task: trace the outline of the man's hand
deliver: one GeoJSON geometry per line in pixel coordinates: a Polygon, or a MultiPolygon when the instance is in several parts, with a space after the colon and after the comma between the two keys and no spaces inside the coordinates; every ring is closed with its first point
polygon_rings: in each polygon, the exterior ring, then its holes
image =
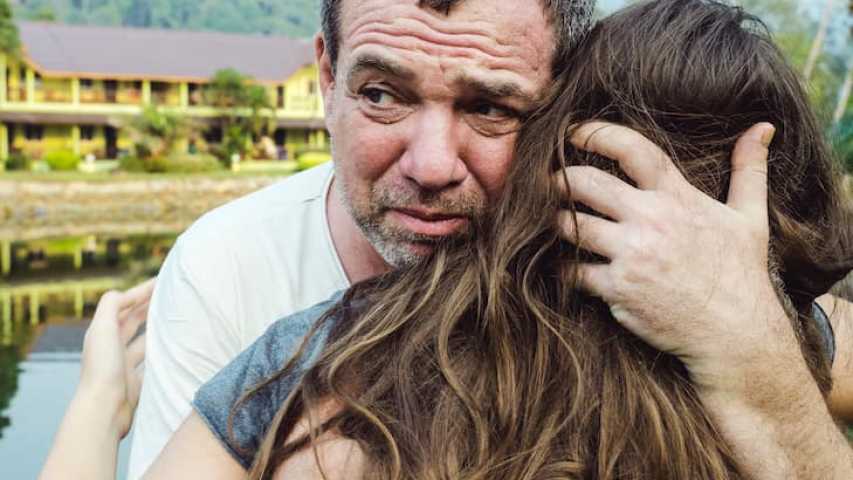
{"type": "Polygon", "coordinates": [[[567,239],[611,260],[609,264],[588,264],[579,266],[582,286],[608,303],[615,318],[624,326],[661,351],[672,353],[683,360],[698,386],[713,389],[739,389],[749,376],[743,376],[744,360],[773,352],[756,352],[761,349],[775,349],[800,355],[790,324],[776,296],[768,273],[767,148],[775,130],[768,124],[759,124],[745,134],[735,153],[728,204],[719,203],[690,184],[661,149],[631,129],[601,122],[591,122],[580,127],[571,140],[576,148],[591,151],[617,161],[624,172],[638,184],[636,188],[592,166],[574,166],[566,169],[569,196],[613,220],[577,212],[577,228],[569,212],[564,213],[562,225],[567,239]]]}
{"type": "Polygon", "coordinates": [[[651,345],[680,357],[690,373],[701,399],[740,460],[742,471],[751,478],[853,478],[853,457],[845,441],[832,422],[823,399],[806,366],[789,321],[771,283],[768,261],[769,227],[767,204],[767,157],[774,130],[770,124],[757,124],[740,138],[733,153],[731,182],[727,203],[719,202],[690,185],[663,151],[647,139],[629,128],[595,121],[579,127],[571,141],[576,148],[591,151],[617,161],[636,187],[593,167],[573,166],[556,175],[570,198],[608,217],[577,213],[577,223],[567,211],[561,220],[566,239],[609,259],[610,263],[579,265],[581,286],[608,303],[616,320],[651,345]],[[564,172],[569,184],[562,181],[564,172]]]}
{"type": "Polygon", "coordinates": [[[141,365],[144,359],[145,345],[144,334],[134,338],[145,320],[155,280],[151,279],[125,292],[107,292],[100,300],[92,322],[85,335],[81,365],[81,379],[77,395],[89,398],[97,397],[102,409],[115,415],[114,422],[120,436],[124,437],[130,428],[141,388],[142,378],[141,365]]]}

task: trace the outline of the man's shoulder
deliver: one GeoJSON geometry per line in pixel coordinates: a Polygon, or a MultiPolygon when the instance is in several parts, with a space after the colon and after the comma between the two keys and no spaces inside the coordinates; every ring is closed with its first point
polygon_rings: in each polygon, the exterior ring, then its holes
{"type": "Polygon", "coordinates": [[[322,165],[287,178],[257,191],[229,202],[203,215],[182,235],[184,243],[191,242],[194,237],[209,239],[211,234],[221,239],[225,236],[256,236],[264,226],[292,222],[303,216],[304,210],[313,206],[323,205],[327,185],[332,173],[331,163],[322,165]]]}

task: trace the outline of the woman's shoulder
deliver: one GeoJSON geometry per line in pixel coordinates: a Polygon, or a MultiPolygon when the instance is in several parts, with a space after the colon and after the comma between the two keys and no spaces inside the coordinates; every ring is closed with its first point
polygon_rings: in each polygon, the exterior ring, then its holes
{"type": "Polygon", "coordinates": [[[304,373],[322,349],[328,332],[333,325],[334,318],[315,329],[315,325],[337,302],[343,295],[339,292],[326,301],[281,319],[272,324],[265,333],[197,391],[193,401],[193,408],[206,423],[213,433],[242,465],[248,468],[270,422],[296,386],[304,373]],[[303,354],[286,372],[282,371],[302,346],[305,341],[303,354]],[[254,393],[244,398],[248,392],[254,393]]]}

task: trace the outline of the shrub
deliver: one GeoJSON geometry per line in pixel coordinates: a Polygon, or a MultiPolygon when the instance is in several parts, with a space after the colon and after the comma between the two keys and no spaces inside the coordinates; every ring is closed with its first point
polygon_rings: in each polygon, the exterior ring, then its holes
{"type": "Polygon", "coordinates": [[[143,161],[138,157],[134,155],[126,155],[119,158],[119,170],[126,172],[145,172],[145,165],[143,161]]]}
{"type": "Polygon", "coordinates": [[[307,150],[297,154],[297,167],[300,171],[309,169],[329,161],[331,160],[331,154],[327,151],[317,150],[319,151],[313,151],[307,150]]]}
{"type": "Polygon", "coordinates": [[[196,154],[176,154],[166,159],[166,171],[176,173],[192,173],[207,172],[221,170],[223,167],[219,160],[214,156],[209,154],[198,153],[196,154]]]}
{"type": "Polygon", "coordinates": [[[23,152],[13,152],[8,158],[5,165],[7,170],[14,171],[12,170],[24,171],[28,171],[32,169],[33,159],[27,155],[23,152]]]}
{"type": "Polygon", "coordinates": [[[76,170],[80,162],[80,156],[69,150],[55,150],[47,153],[43,158],[52,171],[69,171],[76,170]]]}

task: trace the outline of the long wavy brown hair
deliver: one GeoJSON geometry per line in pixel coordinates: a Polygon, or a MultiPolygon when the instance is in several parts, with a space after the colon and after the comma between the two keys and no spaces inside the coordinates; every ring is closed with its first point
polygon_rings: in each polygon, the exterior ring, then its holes
{"type": "Polygon", "coordinates": [[[706,0],[661,0],[630,7],[598,23],[574,53],[541,110],[531,116],[519,136],[517,155],[501,201],[464,242],[439,246],[422,264],[357,285],[314,327],[329,334],[317,359],[303,372],[300,351],[273,377],[247,395],[252,396],[285,377],[301,378],[269,429],[249,476],[268,479],[277,466],[327,431],[358,442],[367,460],[366,479],[743,479],[733,453],[708,416],[681,361],[651,347],[616,323],[604,302],[580,292],[573,265],[594,257],[561,238],[557,226],[560,209],[576,209],[562,195],[552,176],[566,165],[592,165],[622,175],[611,161],[572,149],[567,140],[578,121],[601,119],[632,127],[664,148],[691,184],[724,202],[730,175],[730,154],[739,135],[756,122],[771,122],[778,128],[769,159],[771,258],[768,273],[778,280],[779,295],[791,308],[791,321],[812,372],[825,394],[830,387],[828,358],[812,319],[812,302],[843,273],[834,260],[845,241],[835,168],[802,86],[758,20],[739,9],[706,0]],[[310,435],[287,442],[297,423],[328,398],[341,404],[340,412],[323,422],[314,418],[310,435]]]}

